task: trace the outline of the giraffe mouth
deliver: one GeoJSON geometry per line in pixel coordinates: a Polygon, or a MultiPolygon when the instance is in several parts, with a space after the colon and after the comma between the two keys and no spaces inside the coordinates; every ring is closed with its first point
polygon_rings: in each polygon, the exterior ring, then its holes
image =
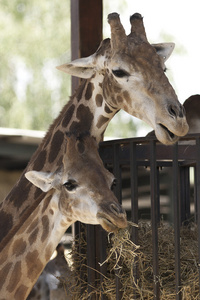
{"type": "Polygon", "coordinates": [[[98,218],[99,223],[103,228],[104,229],[109,232],[116,232],[121,228],[126,228],[127,226],[127,221],[126,217],[115,218],[117,219],[115,221],[110,218],[102,213],[98,213],[97,216],[97,220],[98,218]]]}
{"type": "Polygon", "coordinates": [[[167,134],[171,137],[169,138],[174,139],[176,136],[166,127],[162,124],[161,123],[157,125],[160,125],[163,130],[167,132],[167,134]]]}
{"type": "Polygon", "coordinates": [[[178,141],[179,137],[169,130],[167,127],[160,123],[158,123],[157,126],[157,130],[155,130],[155,133],[158,140],[164,144],[169,145],[173,144],[178,141]]]}

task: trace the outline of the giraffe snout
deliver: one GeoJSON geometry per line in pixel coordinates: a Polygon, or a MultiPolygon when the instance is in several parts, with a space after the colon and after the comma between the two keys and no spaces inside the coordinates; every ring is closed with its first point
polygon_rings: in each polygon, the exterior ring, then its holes
{"type": "Polygon", "coordinates": [[[117,204],[112,203],[111,205],[110,203],[110,209],[114,214],[118,215],[122,214],[126,214],[124,208],[123,210],[122,206],[116,203],[117,204]]]}
{"type": "Polygon", "coordinates": [[[99,222],[104,229],[109,232],[115,232],[120,228],[126,228],[127,226],[127,218],[125,210],[123,209],[119,203],[111,203],[105,207],[105,206],[101,208],[101,211],[97,213],[97,218],[99,222]]]}
{"type": "Polygon", "coordinates": [[[170,104],[168,107],[168,111],[170,115],[174,118],[180,117],[178,118],[184,118],[186,114],[185,112],[185,108],[179,103],[177,105],[175,104],[170,104]]]}

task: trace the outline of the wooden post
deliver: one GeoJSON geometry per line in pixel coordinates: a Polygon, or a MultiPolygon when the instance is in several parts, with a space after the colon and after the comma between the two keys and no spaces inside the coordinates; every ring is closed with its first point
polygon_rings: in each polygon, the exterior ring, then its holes
{"type": "MultiPolygon", "coordinates": [[[[94,53],[98,49],[99,45],[102,40],[102,0],[71,0],[71,56],[72,60],[82,57],[86,57],[94,53]]],[[[88,276],[90,283],[88,286],[88,292],[91,293],[95,285],[95,281],[96,273],[93,269],[95,266],[95,255],[96,251],[95,247],[96,243],[95,228],[92,226],[87,225],[87,239],[88,244],[87,248],[88,258],[87,262],[88,266],[88,276]],[[91,242],[93,246],[91,250],[91,246],[91,242]]],[[[72,77],[72,84],[71,82],[72,95],[79,84],[79,78],[75,77],[72,77]]],[[[80,233],[83,229],[82,225],[78,222],[76,222],[75,227],[75,234],[80,233]]],[[[90,300],[96,299],[94,294],[89,297],[90,300]]],[[[83,271],[80,269],[80,273],[83,271]]]]}
{"type": "MultiPolygon", "coordinates": [[[[71,0],[71,56],[72,60],[77,58],[84,57],[88,56],[94,53],[97,49],[99,45],[102,40],[102,0],[71,0]]],[[[79,78],[72,77],[72,94],[77,87],[79,83],[79,78]]]]}

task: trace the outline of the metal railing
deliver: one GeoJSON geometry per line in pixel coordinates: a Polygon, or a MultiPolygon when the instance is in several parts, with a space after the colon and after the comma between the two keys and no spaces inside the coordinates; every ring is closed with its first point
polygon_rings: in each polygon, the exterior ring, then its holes
{"type": "MultiPolygon", "coordinates": [[[[198,229],[198,236],[200,236],[200,225],[198,221],[200,213],[200,135],[189,135],[172,146],[165,146],[161,144],[154,138],[137,138],[109,141],[101,143],[100,148],[100,155],[105,165],[115,176],[117,180],[117,185],[114,191],[120,203],[126,208],[128,220],[137,224],[140,219],[151,221],[152,237],[153,263],[153,287],[154,299],[160,299],[159,273],[158,236],[158,228],[161,218],[168,222],[173,224],[174,230],[175,260],[174,258],[175,272],[175,283],[174,290],[176,294],[176,299],[182,299],[181,291],[180,252],[180,228],[192,220],[197,223],[198,229]]],[[[100,267],[99,262],[103,262],[106,258],[106,245],[107,235],[103,229],[99,226],[95,226],[87,225],[87,231],[86,236],[87,242],[88,288],[88,293],[93,290],[97,281],[102,282],[104,274],[106,274],[106,264],[100,267]]],[[[116,299],[121,299],[122,296],[120,280],[116,273],[116,299]]],[[[138,228],[133,226],[131,237],[134,243],[138,244],[138,228]]],[[[76,233],[80,232],[80,224],[76,224],[76,233]]],[[[198,253],[200,259],[200,239],[198,239],[198,253]]],[[[134,271],[135,277],[139,276],[137,270],[134,271]]],[[[107,299],[102,292],[101,299],[107,299]]],[[[91,299],[95,299],[92,295],[91,299]]]]}

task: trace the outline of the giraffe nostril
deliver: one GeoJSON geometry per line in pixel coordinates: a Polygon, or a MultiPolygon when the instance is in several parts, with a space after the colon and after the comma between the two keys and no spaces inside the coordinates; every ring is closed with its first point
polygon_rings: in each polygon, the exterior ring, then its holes
{"type": "Polygon", "coordinates": [[[169,105],[168,107],[168,111],[170,115],[174,118],[178,117],[183,118],[185,115],[185,111],[184,107],[180,104],[178,105],[169,105]]]}
{"type": "Polygon", "coordinates": [[[116,214],[123,214],[124,212],[123,207],[122,209],[121,205],[112,203],[110,206],[111,211],[112,211],[116,214]]]}
{"type": "Polygon", "coordinates": [[[176,111],[174,107],[175,106],[170,105],[168,108],[168,110],[170,114],[172,117],[176,117],[177,113],[176,115],[176,111]]]}

